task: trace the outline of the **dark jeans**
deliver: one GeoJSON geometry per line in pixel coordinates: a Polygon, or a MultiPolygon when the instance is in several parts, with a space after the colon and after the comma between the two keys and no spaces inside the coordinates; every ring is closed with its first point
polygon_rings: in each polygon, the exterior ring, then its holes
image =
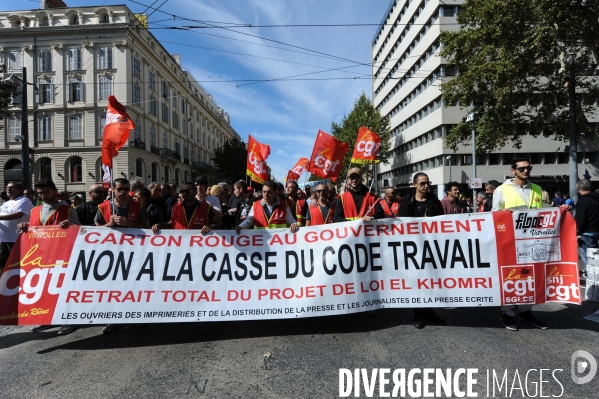
{"type": "Polygon", "coordinates": [[[7,262],[11,252],[14,245],[14,243],[5,242],[1,242],[3,243],[0,243],[0,270],[1,272],[4,268],[7,262]]]}

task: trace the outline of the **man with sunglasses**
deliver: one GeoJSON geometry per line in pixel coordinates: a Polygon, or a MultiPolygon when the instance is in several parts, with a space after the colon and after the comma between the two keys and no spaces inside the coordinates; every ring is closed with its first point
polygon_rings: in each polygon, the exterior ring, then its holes
{"type": "Polygon", "coordinates": [[[33,205],[31,201],[23,195],[23,186],[19,183],[11,181],[6,185],[6,190],[9,200],[3,203],[0,209],[0,274],[6,263],[18,236],[17,229],[17,225],[23,222],[28,222],[33,205]]]}
{"type": "MultiPolygon", "coordinates": [[[[515,177],[512,179],[508,179],[494,191],[492,211],[528,209],[541,209],[543,205],[542,200],[542,191],[541,187],[529,181],[530,174],[532,167],[528,158],[517,158],[513,160],[511,167],[511,172],[515,177]]],[[[502,306],[502,322],[505,328],[514,331],[519,331],[518,319],[526,322],[540,329],[547,329],[546,325],[536,318],[532,312],[532,305],[510,305],[506,306],[502,306]]]]}
{"type": "Polygon", "coordinates": [[[81,224],[81,225],[94,226],[95,224],[94,220],[97,213],[98,207],[101,203],[105,201],[107,195],[107,191],[100,184],[94,184],[89,187],[88,196],[89,194],[90,201],[80,205],[76,208],[77,215],[81,224]]]}
{"type": "Polygon", "coordinates": [[[110,201],[105,201],[99,205],[94,221],[97,226],[110,227],[150,228],[146,210],[142,207],[140,203],[129,196],[130,187],[129,180],[122,178],[116,178],[113,183],[113,188],[114,198],[110,201]]]}
{"type": "Polygon", "coordinates": [[[287,181],[285,191],[287,195],[287,204],[292,211],[292,215],[297,222],[300,227],[304,225],[304,221],[303,221],[307,211],[307,206],[306,199],[302,196],[303,194],[301,190],[299,190],[298,183],[292,180],[287,181]]]}
{"type": "Polygon", "coordinates": [[[334,214],[334,222],[341,222],[360,219],[367,221],[384,218],[384,212],[375,195],[371,194],[366,186],[362,182],[362,174],[359,168],[350,168],[347,174],[347,188],[345,192],[340,195],[334,214]]]}
{"type": "Polygon", "coordinates": [[[196,197],[196,188],[194,183],[188,182],[181,187],[180,194],[182,198],[182,202],[178,202],[172,209],[171,218],[169,222],[156,224],[151,227],[154,234],[159,234],[161,229],[199,230],[202,235],[207,234],[211,229],[211,224],[218,228],[221,226],[221,221],[216,217],[212,206],[205,201],[199,201],[196,197]]]}
{"type": "Polygon", "coordinates": [[[329,190],[327,184],[319,184],[314,191],[317,197],[317,200],[308,205],[308,211],[306,214],[306,226],[313,226],[333,223],[333,217],[335,209],[335,202],[331,203],[329,200],[329,190]]]}

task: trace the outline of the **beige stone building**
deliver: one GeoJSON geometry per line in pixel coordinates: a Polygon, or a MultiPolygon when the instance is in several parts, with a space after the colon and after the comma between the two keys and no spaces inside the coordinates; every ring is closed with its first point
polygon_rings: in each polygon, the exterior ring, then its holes
{"type": "MultiPolygon", "coordinates": [[[[29,146],[35,151],[30,158],[32,183],[46,177],[53,179],[59,189],[82,193],[90,183],[102,181],[100,151],[108,96],[112,94],[125,106],[136,125],[127,145],[122,148],[114,163],[114,177],[140,178],[147,184],[153,181],[183,183],[212,166],[211,156],[225,141],[239,136],[231,126],[229,116],[183,66],[179,55],[169,53],[126,6],[59,8],[0,12],[0,59],[4,61],[6,72],[20,77],[25,66],[28,80],[37,86],[28,86],[29,146]]],[[[22,163],[21,154],[21,97],[15,99],[0,129],[0,181],[20,180],[22,163]]]]}
{"type": "MultiPolygon", "coordinates": [[[[452,126],[460,122],[468,112],[458,106],[447,106],[441,98],[440,83],[455,76],[456,71],[446,66],[446,60],[438,56],[441,44],[439,38],[442,31],[458,29],[456,16],[462,9],[463,0],[392,0],[372,41],[373,83],[373,103],[383,116],[389,116],[391,124],[391,147],[393,155],[389,163],[379,166],[378,183],[400,187],[403,193],[407,192],[413,174],[420,171],[426,172],[435,186],[434,191],[442,196],[444,183],[457,180],[465,189],[473,173],[471,145],[465,146],[455,153],[444,146],[444,137],[452,126]]],[[[521,149],[516,149],[509,145],[477,159],[477,177],[482,178],[483,182],[493,179],[503,182],[506,177],[511,177],[510,170],[511,160],[516,156],[530,157],[534,168],[531,179],[551,192],[559,190],[567,194],[569,177],[568,154],[565,150],[566,143],[548,139],[529,136],[523,137],[521,149]]],[[[585,142],[578,144],[579,174],[581,178],[587,169],[594,180],[599,180],[599,149],[585,142]]],[[[597,120],[597,115],[587,115],[591,119],[597,120]]]]}

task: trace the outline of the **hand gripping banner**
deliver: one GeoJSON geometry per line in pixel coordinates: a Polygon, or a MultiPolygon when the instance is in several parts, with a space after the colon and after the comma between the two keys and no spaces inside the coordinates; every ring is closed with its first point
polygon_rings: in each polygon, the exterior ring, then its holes
{"type": "Polygon", "coordinates": [[[246,173],[252,180],[262,184],[268,180],[268,170],[266,162],[265,162],[270,153],[270,146],[257,142],[250,134],[249,138],[248,149],[247,169],[246,173]]]}
{"type": "Polygon", "coordinates": [[[301,228],[295,234],[286,229],[227,231],[212,232],[205,236],[186,230],[165,230],[154,236],[150,230],[72,226],[64,230],[56,226],[40,227],[20,235],[0,279],[0,324],[60,324],[147,323],[271,319],[336,315],[386,308],[500,306],[504,304],[536,304],[548,302],[581,304],[577,262],[575,223],[570,214],[558,208],[544,210],[452,215],[429,218],[383,219],[370,222],[357,221],[301,228]]]}
{"type": "Polygon", "coordinates": [[[381,143],[379,136],[366,127],[360,127],[351,161],[351,163],[362,164],[370,164],[380,162],[377,158],[381,143]]]}

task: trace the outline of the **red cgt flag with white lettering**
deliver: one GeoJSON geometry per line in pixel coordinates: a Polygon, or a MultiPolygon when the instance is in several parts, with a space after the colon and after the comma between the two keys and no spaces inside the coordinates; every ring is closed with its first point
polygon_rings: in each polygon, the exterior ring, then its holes
{"type": "Polygon", "coordinates": [[[308,172],[324,179],[329,178],[334,182],[337,178],[342,168],[344,157],[349,149],[349,143],[342,142],[329,134],[319,130],[309,165],[308,172]]]}
{"type": "Polygon", "coordinates": [[[353,154],[351,159],[351,163],[362,164],[371,164],[380,162],[377,158],[381,145],[381,141],[379,136],[366,127],[360,127],[355,145],[353,154]]]}
{"type": "Polygon", "coordinates": [[[296,164],[292,170],[289,170],[286,180],[287,181],[291,180],[295,181],[299,180],[300,176],[305,172],[308,170],[309,165],[310,161],[306,158],[300,158],[300,159],[296,164]]]}
{"type": "Polygon", "coordinates": [[[118,155],[118,150],[127,142],[131,130],[135,128],[135,124],[126,112],[126,108],[112,95],[108,99],[108,104],[102,144],[102,163],[111,169],[112,165],[112,159],[118,155]]]}
{"type": "Polygon", "coordinates": [[[247,172],[246,172],[249,177],[250,175],[251,180],[255,181],[261,184],[268,180],[268,170],[266,162],[265,162],[270,153],[270,147],[269,145],[258,143],[250,134],[248,145],[247,172]]]}

